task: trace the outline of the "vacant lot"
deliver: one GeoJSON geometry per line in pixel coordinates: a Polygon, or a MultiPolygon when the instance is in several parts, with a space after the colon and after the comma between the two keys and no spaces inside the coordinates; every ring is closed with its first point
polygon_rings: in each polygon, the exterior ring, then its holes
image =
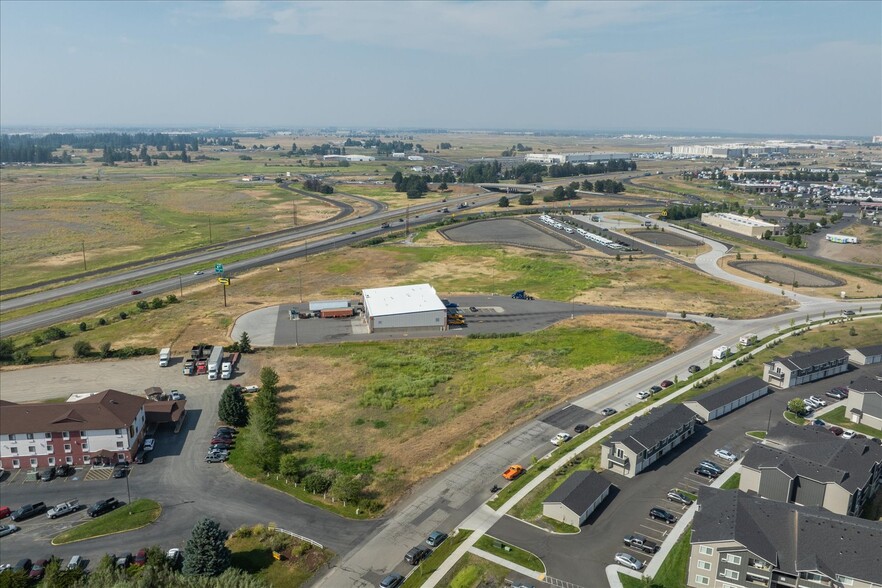
{"type": "MultiPolygon", "coordinates": [[[[472,187],[450,184],[447,191],[441,191],[433,184],[433,191],[428,192],[421,198],[408,200],[406,192],[396,192],[391,181],[386,181],[383,185],[369,184],[339,184],[335,187],[341,192],[363,196],[384,202],[392,209],[424,204],[428,202],[436,202],[440,207],[446,205],[441,201],[450,198],[483,192],[472,187]]],[[[402,174],[407,175],[407,170],[402,174]]]]}
{"type": "Polygon", "coordinates": [[[706,331],[693,324],[662,319],[657,321],[615,315],[579,318],[540,332],[502,339],[433,339],[362,344],[352,343],[266,351],[254,360],[273,367],[281,376],[284,431],[287,447],[310,459],[324,454],[356,461],[376,456],[377,481],[373,488],[386,504],[395,500],[416,481],[443,470],[517,424],[560,402],[622,375],[622,370],[636,369],[681,348],[706,331]]]}
{"type": "Polygon", "coordinates": [[[838,244],[824,240],[819,243],[816,254],[822,257],[838,261],[852,262],[882,266],[882,228],[867,225],[855,224],[841,231],[835,228],[835,232],[855,236],[861,241],[857,244],[838,244]]]}
{"type": "Polygon", "coordinates": [[[772,282],[789,285],[797,284],[808,287],[830,287],[843,285],[844,281],[822,273],[801,268],[793,265],[775,261],[737,261],[730,261],[728,265],[759,277],[767,278],[772,282]]]}
{"type": "Polygon", "coordinates": [[[568,239],[561,233],[551,233],[521,219],[500,218],[496,219],[464,223],[439,231],[453,242],[470,243],[502,243],[525,247],[556,251],[568,251],[577,250],[581,248],[575,244],[573,239],[568,239]]]}
{"type": "Polygon", "coordinates": [[[695,195],[710,201],[720,202],[725,201],[737,202],[745,199],[749,194],[718,190],[712,181],[697,180],[689,181],[668,175],[663,176],[651,176],[632,179],[633,186],[637,188],[636,192],[642,192],[658,197],[676,200],[678,196],[687,195],[695,195]]]}

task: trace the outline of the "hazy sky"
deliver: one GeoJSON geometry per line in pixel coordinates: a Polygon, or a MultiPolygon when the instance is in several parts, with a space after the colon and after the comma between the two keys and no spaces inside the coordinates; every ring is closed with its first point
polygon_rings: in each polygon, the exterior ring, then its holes
{"type": "Polygon", "coordinates": [[[615,130],[681,130],[844,135],[882,135],[882,2],[523,2],[73,2],[22,2],[0,1],[0,125],[310,126],[353,126],[615,130]]]}

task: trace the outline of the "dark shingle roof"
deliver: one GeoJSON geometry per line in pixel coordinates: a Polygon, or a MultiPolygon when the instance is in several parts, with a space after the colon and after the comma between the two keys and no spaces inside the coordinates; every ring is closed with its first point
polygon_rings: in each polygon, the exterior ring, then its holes
{"type": "Polygon", "coordinates": [[[768,389],[768,384],[760,378],[755,376],[749,376],[738,379],[727,385],[717,388],[691,399],[686,402],[695,402],[707,410],[712,411],[752,393],[760,388],[764,388],[768,389]]]}
{"type": "Polygon", "coordinates": [[[71,403],[62,403],[6,404],[0,414],[0,434],[11,434],[128,428],[134,421],[147,399],[114,390],[106,390],[71,403]]]}
{"type": "Polygon", "coordinates": [[[865,486],[876,464],[882,462],[882,448],[866,439],[841,439],[822,427],[801,427],[780,421],[768,434],[763,445],[757,444],[746,453],[743,463],[746,467],[777,467],[778,463],[787,462],[795,473],[822,482],[835,482],[851,493],[865,486]],[[844,477],[839,478],[839,472],[844,473],[844,477]]]}
{"type": "Polygon", "coordinates": [[[855,349],[865,356],[872,356],[882,354],[882,344],[875,345],[860,347],[855,349]]]}
{"type": "Polygon", "coordinates": [[[778,358],[768,363],[780,362],[791,369],[807,369],[817,365],[843,359],[847,360],[849,356],[842,348],[836,347],[832,347],[808,352],[795,352],[791,356],[784,358],[778,358]]]}
{"type": "Polygon", "coordinates": [[[583,514],[591,504],[609,488],[612,484],[601,475],[593,471],[576,471],[560,486],[545,499],[542,503],[560,503],[579,515],[583,514]]]}
{"type": "Polygon", "coordinates": [[[620,442],[636,453],[652,447],[667,437],[678,428],[694,419],[694,411],[681,404],[665,404],[652,410],[643,416],[635,418],[627,429],[614,432],[607,443],[620,442]]]}
{"type": "Polygon", "coordinates": [[[736,490],[721,490],[703,486],[699,492],[699,509],[694,518],[692,544],[722,541],[736,541],[755,554],[773,563],[783,572],[793,574],[802,571],[819,571],[831,577],[839,574],[868,582],[882,583],[882,566],[878,565],[877,554],[882,553],[882,523],[831,513],[818,507],[808,507],[767,500],[736,490]]]}
{"type": "Polygon", "coordinates": [[[882,394],[882,381],[878,380],[878,379],[865,376],[862,376],[849,385],[847,389],[860,393],[874,393],[882,394]]]}

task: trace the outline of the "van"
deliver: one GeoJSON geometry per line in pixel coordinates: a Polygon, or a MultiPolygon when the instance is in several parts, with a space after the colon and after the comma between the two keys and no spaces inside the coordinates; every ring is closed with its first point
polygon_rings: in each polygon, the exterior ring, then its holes
{"type": "Polygon", "coordinates": [[[83,560],[81,555],[75,555],[71,557],[71,558],[67,566],[67,570],[73,570],[82,567],[83,560]]]}

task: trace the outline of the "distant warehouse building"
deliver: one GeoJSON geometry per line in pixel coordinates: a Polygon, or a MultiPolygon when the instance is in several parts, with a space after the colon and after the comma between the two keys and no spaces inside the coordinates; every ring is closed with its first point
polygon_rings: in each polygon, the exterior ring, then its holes
{"type": "Polygon", "coordinates": [[[579,163],[597,162],[621,159],[627,160],[632,158],[631,154],[627,153],[613,153],[608,152],[604,153],[541,153],[527,154],[525,157],[525,162],[530,163],[538,163],[548,165],[560,165],[566,163],[570,163],[574,164],[579,163]]]}
{"type": "Polygon", "coordinates": [[[771,231],[772,234],[778,234],[780,227],[775,224],[749,217],[728,213],[703,213],[701,219],[702,223],[756,238],[762,238],[765,231],[771,231]]]}
{"type": "Polygon", "coordinates": [[[755,376],[749,376],[737,380],[731,383],[712,390],[697,397],[683,402],[684,405],[691,409],[706,422],[719,418],[769,393],[769,385],[760,378],[755,376]]]}
{"type": "Polygon", "coordinates": [[[406,331],[416,329],[430,329],[445,330],[447,325],[447,308],[429,284],[403,286],[367,289],[363,290],[365,320],[371,332],[378,330],[388,330],[406,331]]]}

